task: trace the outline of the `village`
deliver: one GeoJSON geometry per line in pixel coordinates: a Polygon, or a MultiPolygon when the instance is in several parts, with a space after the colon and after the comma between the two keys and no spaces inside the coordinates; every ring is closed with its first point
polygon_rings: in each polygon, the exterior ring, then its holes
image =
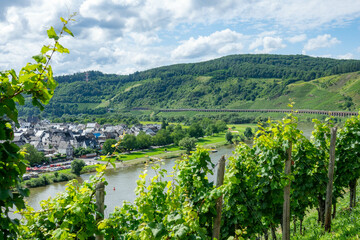
{"type": "MultiPolygon", "coordinates": [[[[21,120],[19,122],[20,127],[15,128],[13,144],[14,143],[20,147],[26,144],[30,144],[36,148],[38,152],[43,152],[46,158],[50,159],[50,163],[55,163],[60,161],[56,160],[61,156],[62,161],[71,161],[74,157],[74,150],[78,148],[91,149],[98,150],[101,154],[101,149],[104,143],[108,139],[112,139],[119,140],[128,134],[136,136],[142,131],[151,136],[154,136],[161,128],[161,124],[152,124],[142,125],[140,124],[129,127],[126,124],[114,125],[105,124],[101,126],[97,123],[78,124],[72,123],[52,123],[48,120],[39,120],[35,118],[29,118],[25,121],[21,120]]],[[[98,155],[95,153],[90,153],[79,157],[88,158],[93,158],[98,155]]],[[[61,167],[65,167],[58,164],[51,164],[54,169],[61,167]]],[[[41,166],[35,166],[37,171],[41,171],[41,166]]]]}

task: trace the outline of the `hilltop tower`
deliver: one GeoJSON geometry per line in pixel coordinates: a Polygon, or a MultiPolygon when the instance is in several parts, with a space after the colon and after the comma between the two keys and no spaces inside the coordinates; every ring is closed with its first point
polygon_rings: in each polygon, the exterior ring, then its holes
{"type": "Polygon", "coordinates": [[[89,78],[89,73],[87,72],[85,72],[85,79],[88,84],[89,78]]]}

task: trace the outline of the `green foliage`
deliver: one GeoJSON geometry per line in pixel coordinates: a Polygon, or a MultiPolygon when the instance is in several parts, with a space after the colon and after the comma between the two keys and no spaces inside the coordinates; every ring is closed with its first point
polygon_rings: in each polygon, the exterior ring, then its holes
{"type": "Polygon", "coordinates": [[[179,146],[185,148],[188,154],[189,152],[190,154],[190,151],[194,149],[196,146],[197,139],[192,137],[190,138],[191,137],[186,137],[182,139],[179,142],[179,146]]]}
{"type": "MultiPolygon", "coordinates": [[[[21,69],[18,75],[13,69],[0,72],[0,160],[1,158],[0,167],[1,182],[0,193],[0,204],[1,208],[0,217],[0,239],[12,238],[16,238],[18,220],[11,220],[8,215],[9,210],[15,207],[19,209],[25,208],[23,198],[29,195],[29,191],[21,187],[20,183],[22,176],[25,172],[27,162],[24,158],[24,153],[19,153],[19,148],[15,144],[10,142],[14,136],[11,124],[18,125],[18,112],[16,104],[21,105],[25,105],[25,95],[32,99],[32,105],[42,110],[45,109],[43,105],[48,103],[52,97],[57,83],[54,79],[52,69],[49,63],[52,57],[55,52],[64,53],[69,53],[69,50],[63,47],[58,41],[64,32],[71,33],[68,29],[65,32],[66,22],[58,35],[52,27],[48,30],[48,37],[54,40],[54,44],[45,46],[41,50],[41,54],[32,57],[36,63],[29,63],[21,69]]],[[[74,16],[70,16],[70,19],[74,16]]]]}
{"type": "Polygon", "coordinates": [[[246,229],[246,238],[253,238],[258,234],[262,234],[270,228],[275,229],[281,222],[282,218],[283,190],[286,185],[293,179],[293,176],[286,176],[284,173],[284,165],[287,158],[286,150],[292,145],[294,145],[303,138],[300,131],[297,128],[297,119],[291,113],[281,121],[273,122],[268,121],[269,127],[265,128],[261,128],[257,138],[254,139],[254,144],[251,148],[242,143],[237,147],[235,155],[229,159],[229,163],[225,178],[225,192],[224,199],[225,203],[224,216],[224,224],[222,230],[223,237],[234,236],[236,229],[246,229]]]}
{"type": "Polygon", "coordinates": [[[74,155],[76,156],[80,156],[92,153],[97,153],[97,150],[96,149],[88,148],[78,147],[80,148],[75,148],[74,151],[74,155]]]}
{"type": "Polygon", "coordinates": [[[48,161],[45,157],[44,153],[38,151],[33,145],[29,144],[24,144],[26,145],[23,145],[21,150],[25,152],[25,160],[28,161],[31,166],[33,166],[43,162],[48,162],[48,161]]]}
{"type": "Polygon", "coordinates": [[[216,194],[212,196],[210,193],[214,188],[213,184],[209,182],[206,176],[212,172],[209,166],[213,168],[208,151],[199,148],[193,155],[177,162],[172,174],[173,180],[163,180],[167,174],[165,169],[160,169],[158,165],[154,165],[153,168],[157,173],[150,181],[148,187],[146,184],[147,171],[144,171],[137,183],[136,193],[137,197],[133,204],[126,203],[120,208],[118,206],[108,219],[103,220],[98,226],[105,234],[105,239],[206,239],[210,237],[209,235],[212,224],[214,204],[211,200],[216,194]]]}
{"type": "MultiPolygon", "coordinates": [[[[208,175],[213,173],[214,165],[211,161],[208,150],[198,149],[191,155],[177,161],[170,175],[157,164],[153,165],[155,176],[148,180],[146,169],[140,176],[135,192],[137,196],[133,204],[126,202],[107,218],[97,223],[95,219],[94,196],[95,183],[103,180],[102,176],[105,166],[99,166],[100,175],[80,186],[72,182],[64,193],[43,203],[42,211],[34,212],[30,209],[22,213],[27,217],[20,229],[23,239],[39,238],[62,239],[86,239],[97,233],[103,233],[106,239],[211,239],[215,210],[215,200],[223,194],[223,204],[221,234],[221,239],[252,239],[262,235],[270,229],[275,231],[281,224],[284,187],[291,182],[291,212],[293,218],[307,221],[306,210],[315,206],[319,206],[325,192],[327,180],[327,172],[331,119],[323,123],[316,120],[311,140],[306,139],[297,126],[297,118],[291,113],[280,121],[269,121],[261,127],[252,146],[240,143],[237,147],[234,155],[230,157],[226,170],[224,185],[217,188],[208,179],[208,175]],[[292,175],[284,175],[284,164],[288,156],[287,151],[291,146],[292,162],[292,175]]],[[[358,131],[358,118],[351,118],[339,133],[338,150],[346,147],[351,139],[358,138],[349,134],[358,131]]],[[[344,186],[335,181],[334,195],[342,197],[344,186]]],[[[313,227],[318,235],[322,234],[321,226],[312,220],[313,227]]],[[[348,231],[342,231],[341,236],[354,236],[348,231]]],[[[354,230],[355,224],[346,221],[354,230]]],[[[355,140],[351,146],[358,148],[355,140]]],[[[352,148],[346,148],[346,151],[356,151],[352,148]]],[[[350,215],[346,211],[344,216],[350,215]]],[[[171,131],[172,127],[165,129],[171,131]]]]}
{"type": "MultiPolygon", "coordinates": [[[[349,187],[351,192],[355,192],[356,190],[357,180],[360,176],[360,115],[356,116],[358,117],[353,116],[346,121],[343,128],[339,131],[338,136],[336,150],[336,173],[338,176],[335,180],[335,185],[341,188],[349,187]]],[[[354,207],[356,199],[350,199],[350,207],[354,207]]]]}
{"type": "Polygon", "coordinates": [[[146,149],[148,148],[152,145],[152,141],[151,136],[146,134],[145,132],[141,131],[136,137],[137,145],[139,149],[146,149]]]}
{"type": "Polygon", "coordinates": [[[157,133],[153,138],[152,136],[152,141],[154,146],[161,146],[169,144],[173,142],[172,138],[171,137],[171,133],[170,129],[166,128],[168,129],[162,129],[157,132],[157,133]]]}
{"type": "Polygon", "coordinates": [[[30,207],[21,211],[23,217],[18,238],[19,239],[92,239],[95,234],[99,233],[97,226],[96,215],[97,210],[95,196],[96,187],[97,183],[104,181],[103,174],[105,166],[99,168],[98,175],[89,177],[91,181],[80,184],[75,180],[70,181],[67,185],[66,191],[52,198],[40,202],[41,210],[36,212],[30,207]]]}
{"type": "Polygon", "coordinates": [[[137,143],[136,138],[135,136],[130,134],[126,134],[122,140],[121,143],[121,145],[125,150],[130,151],[137,148],[137,143]]]}
{"type": "Polygon", "coordinates": [[[71,172],[77,175],[78,176],[80,176],[81,171],[85,165],[86,165],[84,161],[80,159],[76,159],[71,162],[71,172]]]}
{"type": "Polygon", "coordinates": [[[77,177],[75,174],[69,173],[65,173],[61,172],[60,174],[57,172],[52,173],[54,174],[43,174],[39,176],[41,177],[36,178],[32,178],[28,180],[24,181],[24,183],[27,187],[31,188],[49,185],[50,184],[54,182],[62,182],[71,180],[77,177]]]}
{"type": "Polygon", "coordinates": [[[249,139],[253,137],[254,136],[254,132],[253,134],[251,127],[247,127],[244,132],[244,136],[249,139]]]}
{"type": "MultiPolygon", "coordinates": [[[[331,226],[331,232],[324,232],[322,225],[318,223],[318,213],[313,210],[309,211],[307,215],[303,221],[303,230],[301,235],[299,229],[299,222],[297,222],[297,232],[292,235],[291,239],[300,240],[304,240],[317,239],[321,240],[334,239],[357,239],[359,235],[360,223],[360,205],[358,204],[352,209],[348,209],[348,204],[350,197],[348,191],[343,197],[339,199],[336,208],[336,218],[332,219],[331,226]]],[[[360,191],[358,190],[356,195],[360,194],[360,191]]]]}
{"type": "Polygon", "coordinates": [[[216,131],[215,133],[219,132],[223,132],[223,131],[227,130],[227,125],[225,121],[221,120],[217,120],[215,123],[216,131]]]}
{"type": "Polygon", "coordinates": [[[181,139],[182,139],[186,136],[186,132],[182,127],[181,125],[177,125],[174,129],[175,130],[171,133],[171,137],[173,140],[175,145],[178,145],[181,139]]]}
{"type": "Polygon", "coordinates": [[[104,143],[102,147],[102,154],[105,155],[110,154],[110,155],[114,153],[116,149],[116,147],[114,145],[118,142],[114,139],[107,139],[104,143]]]}
{"type": "Polygon", "coordinates": [[[188,129],[188,133],[190,137],[199,138],[199,137],[203,137],[204,135],[204,131],[202,127],[197,122],[193,122],[195,123],[192,123],[188,129]]]}
{"type": "Polygon", "coordinates": [[[234,137],[234,136],[231,131],[227,131],[225,135],[225,138],[228,143],[232,143],[232,141],[234,137]]]}
{"type": "MultiPolygon", "coordinates": [[[[154,109],[163,108],[242,108],[246,109],[279,108],[286,108],[286,104],[289,97],[296,98],[299,108],[306,109],[341,110],[353,110],[360,105],[358,94],[360,87],[359,74],[354,72],[360,70],[359,60],[341,60],[307,57],[309,56],[263,55],[234,55],[202,63],[168,66],[135,73],[128,76],[121,76],[93,71],[89,72],[89,81],[85,83],[85,72],[56,78],[60,85],[58,90],[55,94],[54,99],[45,109],[46,115],[55,118],[69,115],[75,116],[81,113],[92,115],[117,115],[114,120],[127,121],[124,117],[116,113],[107,113],[113,109],[125,109],[125,112],[134,107],[154,109]],[[204,77],[208,81],[198,81],[204,77]],[[342,75],[334,75],[332,74],[347,73],[342,75]]],[[[40,114],[29,105],[22,107],[22,113],[27,115],[40,114]]],[[[134,119],[130,119],[126,124],[135,123],[134,119]]],[[[103,121],[108,121],[107,117],[102,116],[103,121]]]]}

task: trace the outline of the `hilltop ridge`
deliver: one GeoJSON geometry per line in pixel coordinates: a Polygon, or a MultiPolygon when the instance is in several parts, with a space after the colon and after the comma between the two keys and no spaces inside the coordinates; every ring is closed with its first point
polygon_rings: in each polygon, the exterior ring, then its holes
{"type": "MultiPolygon", "coordinates": [[[[246,54],[243,55],[233,55],[198,63],[179,64],[160,67],[127,75],[106,74],[96,71],[88,71],[88,82],[85,81],[85,73],[78,73],[70,75],[56,77],[59,85],[50,104],[45,107],[44,115],[60,117],[64,114],[103,114],[109,111],[136,108],[147,108],[151,109],[168,108],[226,108],[230,109],[235,108],[250,109],[269,108],[276,109],[286,107],[290,97],[296,101],[296,107],[300,109],[333,110],[339,110],[354,111],[360,107],[360,60],[341,60],[326,58],[317,58],[301,55],[246,54]]],[[[36,110],[28,104],[20,110],[25,115],[36,114],[36,110]]]]}

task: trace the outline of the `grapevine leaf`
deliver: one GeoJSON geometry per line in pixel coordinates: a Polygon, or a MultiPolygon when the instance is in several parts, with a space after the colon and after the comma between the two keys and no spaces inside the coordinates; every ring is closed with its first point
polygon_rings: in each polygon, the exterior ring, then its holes
{"type": "Polygon", "coordinates": [[[51,49],[49,45],[44,45],[41,50],[41,54],[45,54],[50,50],[52,50],[52,47],[51,49]]]}
{"type": "Polygon", "coordinates": [[[23,95],[20,94],[16,96],[15,95],[14,100],[20,104],[20,105],[24,105],[25,103],[25,97],[24,99],[23,95]]]}
{"type": "Polygon", "coordinates": [[[73,33],[65,26],[64,26],[63,30],[67,33],[73,37],[74,37],[73,33]]]}
{"type": "Polygon", "coordinates": [[[42,112],[44,110],[44,106],[38,101],[38,98],[37,100],[34,96],[32,99],[32,105],[38,107],[42,112]]]}
{"type": "Polygon", "coordinates": [[[39,54],[32,57],[37,63],[46,63],[46,58],[41,54],[39,54]]]}
{"type": "Polygon", "coordinates": [[[56,30],[52,27],[48,30],[47,31],[48,36],[51,40],[52,39],[58,40],[59,38],[55,31],[56,30]]]}
{"type": "Polygon", "coordinates": [[[65,24],[69,23],[68,22],[68,21],[61,17],[60,16],[60,20],[65,24]]]}
{"type": "Polygon", "coordinates": [[[166,235],[166,231],[164,226],[163,223],[158,223],[152,222],[147,225],[150,227],[150,228],[155,238],[156,239],[160,239],[165,233],[166,235]]]}
{"type": "Polygon", "coordinates": [[[18,78],[16,74],[15,70],[11,69],[9,72],[12,77],[12,83],[17,84],[18,82],[18,78]]]}
{"type": "Polygon", "coordinates": [[[70,53],[70,51],[66,48],[65,48],[60,44],[57,42],[55,45],[56,50],[60,53],[70,53]]]}
{"type": "Polygon", "coordinates": [[[190,229],[186,226],[184,225],[180,225],[182,226],[176,231],[175,236],[178,239],[183,239],[186,235],[189,230],[190,229]]]}
{"type": "Polygon", "coordinates": [[[10,197],[11,190],[7,189],[0,189],[0,200],[4,200],[8,198],[9,197],[10,197]]]}

